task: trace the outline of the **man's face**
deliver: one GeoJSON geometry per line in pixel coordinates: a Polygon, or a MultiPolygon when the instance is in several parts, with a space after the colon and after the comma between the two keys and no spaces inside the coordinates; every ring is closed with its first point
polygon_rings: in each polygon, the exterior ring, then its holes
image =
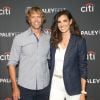
{"type": "Polygon", "coordinates": [[[43,18],[39,12],[33,12],[29,17],[28,21],[29,21],[30,26],[34,29],[40,29],[42,25],[43,22],[43,18]]]}

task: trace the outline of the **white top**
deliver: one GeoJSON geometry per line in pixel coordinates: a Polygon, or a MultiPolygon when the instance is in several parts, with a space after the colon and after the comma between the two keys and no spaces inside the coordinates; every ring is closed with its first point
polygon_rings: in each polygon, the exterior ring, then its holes
{"type": "Polygon", "coordinates": [[[55,64],[54,71],[54,75],[58,75],[63,76],[63,67],[64,57],[66,49],[67,48],[61,48],[61,46],[59,44],[57,50],[56,48],[55,59],[55,64]]]}

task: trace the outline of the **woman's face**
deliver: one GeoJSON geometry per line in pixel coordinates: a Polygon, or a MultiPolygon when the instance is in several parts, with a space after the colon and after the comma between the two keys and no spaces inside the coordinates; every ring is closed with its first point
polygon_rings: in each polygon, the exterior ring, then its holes
{"type": "Polygon", "coordinates": [[[70,21],[69,18],[65,15],[61,15],[58,19],[58,29],[63,33],[71,32],[70,31],[70,26],[72,22],[72,18],[70,21]]]}

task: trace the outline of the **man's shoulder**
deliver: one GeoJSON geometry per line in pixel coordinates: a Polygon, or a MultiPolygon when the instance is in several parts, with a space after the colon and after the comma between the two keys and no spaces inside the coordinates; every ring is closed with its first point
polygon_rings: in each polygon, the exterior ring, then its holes
{"type": "Polygon", "coordinates": [[[51,33],[49,32],[44,30],[43,33],[46,38],[50,39],[51,35],[51,33]]]}
{"type": "Polygon", "coordinates": [[[14,37],[13,42],[14,42],[20,45],[26,40],[29,33],[29,31],[27,30],[23,32],[22,32],[14,37]]]}
{"type": "Polygon", "coordinates": [[[22,39],[27,38],[27,37],[29,33],[29,29],[25,30],[24,32],[22,32],[14,37],[16,38],[14,39],[22,39]]]}

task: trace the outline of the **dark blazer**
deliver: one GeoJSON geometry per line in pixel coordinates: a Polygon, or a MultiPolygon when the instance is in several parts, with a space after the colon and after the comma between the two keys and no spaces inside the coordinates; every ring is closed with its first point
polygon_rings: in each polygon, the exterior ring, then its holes
{"type": "MultiPolygon", "coordinates": [[[[71,35],[71,38],[70,38],[68,46],[66,50],[64,58],[63,71],[63,76],[65,88],[67,92],[69,95],[73,95],[80,94],[81,90],[81,78],[87,79],[87,54],[86,43],[85,39],[76,35],[71,35]]],[[[50,77],[52,81],[52,78],[54,70],[55,58],[55,54],[56,48],[55,48],[51,46],[51,59],[50,63],[51,69],[51,77],[50,77]]]]}

